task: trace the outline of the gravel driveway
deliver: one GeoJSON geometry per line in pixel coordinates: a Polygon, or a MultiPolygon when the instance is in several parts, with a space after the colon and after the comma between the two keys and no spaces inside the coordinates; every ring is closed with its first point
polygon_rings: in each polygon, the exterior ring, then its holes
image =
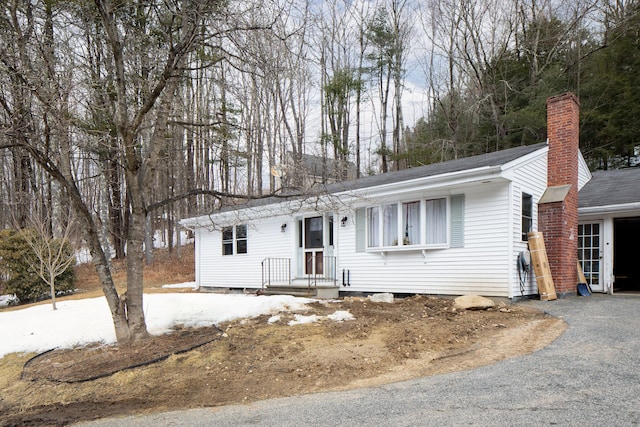
{"type": "Polygon", "coordinates": [[[640,424],[640,296],[598,295],[586,297],[572,297],[550,302],[528,301],[520,303],[538,308],[563,319],[569,324],[568,330],[550,346],[527,356],[507,360],[482,368],[377,387],[344,392],[324,393],[269,400],[246,405],[165,413],[142,417],[119,418],[83,424],[89,426],[244,426],[446,426],[471,425],[530,426],[551,425],[574,426],[623,426],[640,424]]]}

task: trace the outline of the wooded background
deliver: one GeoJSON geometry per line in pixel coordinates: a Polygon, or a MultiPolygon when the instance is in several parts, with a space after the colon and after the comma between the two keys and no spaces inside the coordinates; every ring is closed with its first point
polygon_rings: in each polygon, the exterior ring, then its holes
{"type": "Polygon", "coordinates": [[[315,155],[321,166],[313,178],[320,183],[427,164],[546,140],[545,98],[570,90],[578,95],[581,103],[581,149],[592,169],[631,166],[637,161],[640,108],[640,21],[638,1],[608,0],[387,0],[355,1],[267,0],[171,1],[135,0],[103,1],[9,0],[0,2],[0,228],[27,226],[31,216],[47,218],[51,235],[66,210],[79,206],[112,257],[124,258],[127,235],[135,221],[145,220],[147,244],[154,228],[163,230],[168,248],[174,247],[178,219],[203,214],[239,200],[299,189],[305,182],[305,155],[315,155]],[[406,98],[421,95],[423,100],[417,119],[406,120],[406,98]]]}

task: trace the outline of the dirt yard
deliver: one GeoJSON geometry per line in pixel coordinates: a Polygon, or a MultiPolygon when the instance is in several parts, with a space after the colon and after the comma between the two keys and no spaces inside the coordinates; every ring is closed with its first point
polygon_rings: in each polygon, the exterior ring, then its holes
{"type": "Polygon", "coordinates": [[[51,352],[38,356],[13,354],[0,359],[0,426],[65,425],[72,422],[129,414],[242,403],[271,398],[328,390],[338,390],[377,385],[447,372],[469,369],[532,352],[549,344],[565,330],[565,322],[523,306],[502,303],[486,311],[459,311],[454,309],[453,300],[415,295],[389,303],[372,302],[366,298],[352,298],[313,304],[301,315],[319,315],[318,323],[287,325],[296,313],[281,313],[280,321],[269,323],[269,315],[196,330],[178,330],[173,334],[153,338],[134,347],[98,346],[51,352]],[[351,312],[355,320],[335,321],[326,316],[341,310],[351,312]]]}

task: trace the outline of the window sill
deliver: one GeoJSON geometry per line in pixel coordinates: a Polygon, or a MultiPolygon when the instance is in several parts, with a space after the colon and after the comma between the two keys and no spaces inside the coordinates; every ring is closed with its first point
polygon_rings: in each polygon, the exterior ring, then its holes
{"type": "Polygon", "coordinates": [[[366,252],[377,253],[400,252],[423,251],[443,249],[448,249],[450,244],[446,244],[432,245],[408,245],[398,246],[376,247],[370,247],[366,248],[366,252]]]}

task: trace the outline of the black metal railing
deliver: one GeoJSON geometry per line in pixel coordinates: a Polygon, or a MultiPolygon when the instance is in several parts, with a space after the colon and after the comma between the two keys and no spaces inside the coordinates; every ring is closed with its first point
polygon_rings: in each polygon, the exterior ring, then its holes
{"type": "Polygon", "coordinates": [[[336,257],[332,256],[326,256],[318,257],[315,254],[306,259],[305,274],[307,280],[309,289],[317,286],[318,282],[331,283],[335,286],[337,286],[337,275],[336,268],[337,264],[336,257]]]}
{"type": "MultiPolygon", "coordinates": [[[[336,257],[332,256],[318,256],[310,254],[306,261],[303,277],[298,278],[306,281],[309,292],[320,283],[330,283],[337,287],[338,285],[337,262],[336,257]]],[[[295,285],[291,278],[291,258],[266,258],[261,261],[262,273],[262,288],[274,286],[290,286],[295,285]]]]}
{"type": "Polygon", "coordinates": [[[291,260],[288,258],[266,258],[261,262],[262,270],[262,289],[266,286],[270,286],[273,284],[282,284],[291,285],[291,260]]]}

